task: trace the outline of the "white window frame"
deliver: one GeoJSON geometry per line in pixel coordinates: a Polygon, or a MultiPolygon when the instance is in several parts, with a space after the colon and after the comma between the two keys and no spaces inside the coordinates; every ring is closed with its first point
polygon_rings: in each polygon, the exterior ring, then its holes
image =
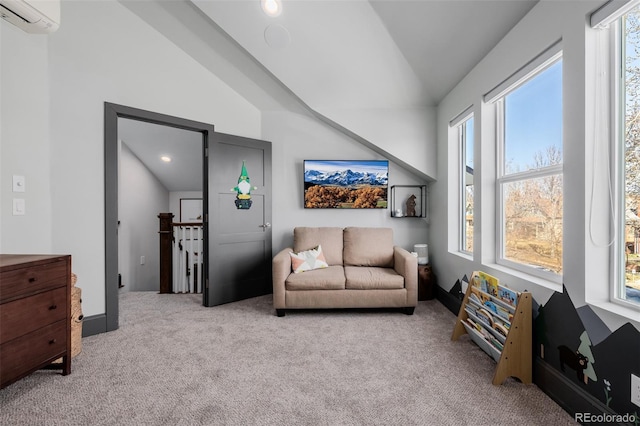
{"type": "MultiPolygon", "coordinates": [[[[457,242],[457,251],[467,257],[473,258],[473,250],[469,251],[465,249],[466,235],[466,189],[465,185],[466,177],[466,131],[465,126],[468,120],[474,117],[473,105],[472,105],[459,114],[453,119],[449,123],[450,128],[455,130],[458,156],[458,190],[457,215],[458,219],[457,224],[458,235],[457,242]]],[[[474,211],[477,207],[475,204],[475,193],[474,196],[474,211]]],[[[475,225],[474,227],[474,246],[475,244],[475,225]]],[[[476,145],[475,136],[474,138],[474,150],[476,145]]],[[[475,119],[474,121],[474,133],[475,131],[475,119]]],[[[474,186],[474,194],[475,192],[475,184],[474,186]]]]}
{"type": "Polygon", "coordinates": [[[495,191],[496,207],[496,263],[510,269],[534,276],[553,283],[561,284],[563,280],[563,275],[506,259],[504,255],[505,237],[503,226],[505,222],[504,217],[504,195],[503,186],[511,182],[522,181],[559,174],[563,176],[563,164],[555,165],[533,170],[511,173],[505,176],[504,161],[505,136],[504,131],[504,98],[511,93],[562,59],[562,42],[558,41],[484,96],[484,102],[495,104],[496,112],[496,146],[497,162],[495,191]]]}
{"type": "MultiPolygon", "coordinates": [[[[640,312],[640,304],[626,300],[626,294],[623,295],[625,279],[624,244],[626,237],[626,207],[625,203],[626,193],[624,182],[625,177],[624,139],[624,125],[626,107],[625,102],[625,93],[624,76],[625,70],[621,21],[622,15],[610,23],[610,66],[612,78],[611,85],[611,122],[615,124],[611,126],[612,171],[614,214],[614,238],[611,247],[611,255],[613,260],[610,273],[611,278],[609,291],[610,301],[615,304],[629,308],[640,312]]],[[[629,7],[624,11],[623,16],[633,8],[629,7]]],[[[631,2],[634,6],[639,6],[638,2],[631,2]]]]}
{"type": "Polygon", "coordinates": [[[594,68],[586,71],[587,80],[591,87],[595,87],[596,96],[593,105],[589,105],[594,117],[588,116],[586,121],[593,120],[594,130],[591,141],[593,153],[593,166],[588,174],[592,182],[605,177],[609,179],[608,185],[596,194],[592,185],[591,205],[587,205],[589,234],[586,253],[589,262],[585,265],[585,275],[592,279],[585,281],[585,301],[590,305],[611,313],[640,323],[640,310],[638,304],[617,298],[621,271],[617,264],[620,253],[618,231],[622,222],[619,210],[620,200],[618,196],[620,188],[615,186],[621,171],[618,159],[621,154],[619,148],[622,121],[618,119],[622,104],[620,83],[621,59],[621,37],[619,37],[619,18],[640,4],[640,0],[617,0],[607,2],[590,16],[592,30],[588,35],[586,48],[593,51],[594,68]],[[597,157],[601,160],[595,165],[597,157]]]}

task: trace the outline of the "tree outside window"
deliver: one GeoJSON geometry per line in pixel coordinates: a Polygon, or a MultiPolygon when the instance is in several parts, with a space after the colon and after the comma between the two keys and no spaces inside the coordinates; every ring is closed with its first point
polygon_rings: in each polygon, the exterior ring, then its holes
{"type": "Polygon", "coordinates": [[[621,85],[623,89],[623,131],[621,143],[621,160],[624,172],[622,177],[620,206],[624,213],[623,217],[624,225],[619,241],[622,245],[620,252],[624,254],[623,264],[624,272],[620,290],[619,297],[633,302],[640,303],[640,176],[640,8],[635,8],[622,18],[623,53],[624,79],[621,85]]]}
{"type": "Polygon", "coordinates": [[[500,196],[500,215],[498,224],[501,240],[498,257],[500,263],[538,275],[561,277],[563,269],[562,260],[563,244],[562,107],[562,61],[560,57],[554,62],[536,71],[524,82],[509,92],[498,101],[501,136],[498,141],[502,160],[498,173],[498,192],[500,196]]]}
{"type": "Polygon", "coordinates": [[[461,186],[460,190],[461,196],[460,203],[461,207],[460,211],[461,235],[461,244],[460,251],[468,253],[473,253],[474,215],[474,165],[473,161],[474,149],[474,118],[471,116],[458,126],[461,157],[460,167],[461,175],[461,186]]]}

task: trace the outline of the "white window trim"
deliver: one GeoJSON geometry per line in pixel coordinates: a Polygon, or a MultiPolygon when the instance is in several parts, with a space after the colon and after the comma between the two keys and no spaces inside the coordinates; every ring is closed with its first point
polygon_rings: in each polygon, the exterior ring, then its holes
{"type": "Polygon", "coordinates": [[[458,162],[459,168],[458,203],[458,226],[459,230],[458,247],[458,251],[464,255],[473,258],[473,251],[466,250],[465,238],[466,234],[466,160],[467,148],[466,144],[467,140],[466,124],[468,120],[474,117],[472,106],[465,111],[466,115],[462,115],[462,119],[456,121],[456,127],[458,134],[458,141],[459,157],[458,162]]]}
{"type": "Polygon", "coordinates": [[[470,118],[470,117],[474,115],[474,107],[472,104],[459,114],[449,121],[449,125],[451,128],[455,128],[470,118]]]}
{"type": "Polygon", "coordinates": [[[534,276],[551,283],[553,287],[563,284],[563,275],[506,259],[504,251],[505,239],[503,226],[504,222],[504,193],[501,187],[506,183],[520,181],[559,174],[563,175],[563,164],[545,167],[538,169],[512,173],[505,175],[504,164],[504,144],[505,140],[504,129],[504,98],[510,93],[537,76],[562,59],[562,44],[560,40],[485,95],[485,101],[494,104],[496,111],[496,180],[495,184],[496,220],[495,226],[496,238],[496,264],[529,275],[534,276]]]}
{"type": "Polygon", "coordinates": [[[522,67],[513,74],[484,95],[483,99],[485,103],[493,103],[518,87],[528,80],[539,74],[562,58],[563,46],[562,40],[559,40],[546,49],[540,54],[522,67]]]}
{"type": "MultiPolygon", "coordinates": [[[[619,286],[616,248],[617,244],[619,223],[618,211],[610,211],[618,207],[618,188],[613,188],[610,194],[600,194],[594,199],[592,193],[591,204],[585,207],[590,210],[598,208],[596,212],[589,212],[589,234],[587,251],[589,258],[598,262],[586,265],[586,275],[592,278],[585,281],[585,302],[589,305],[602,310],[603,314],[612,314],[640,323],[640,310],[637,304],[617,299],[616,292],[619,286]],[[603,231],[597,238],[592,231],[596,229],[603,231]],[[596,222],[592,222],[594,215],[599,218],[596,222]]],[[[609,176],[612,182],[616,182],[620,165],[617,160],[619,156],[619,140],[621,129],[621,123],[618,119],[622,100],[618,77],[621,70],[621,49],[618,24],[617,20],[622,16],[621,12],[605,26],[601,26],[593,39],[596,45],[589,45],[585,47],[597,49],[595,56],[599,62],[592,76],[595,86],[604,82],[602,95],[604,99],[597,101],[594,107],[595,115],[586,120],[592,119],[597,126],[592,135],[593,155],[608,155],[609,170],[602,171],[598,176],[609,176]]],[[[597,170],[592,170],[593,180],[597,170]]]]}
{"type": "MultiPolygon", "coordinates": [[[[614,183],[613,199],[614,207],[614,238],[611,247],[612,260],[610,269],[611,283],[609,290],[609,301],[618,306],[635,311],[640,311],[640,305],[626,300],[622,296],[625,267],[621,260],[624,255],[621,240],[625,239],[626,210],[623,193],[624,169],[624,155],[621,140],[623,138],[624,118],[625,111],[623,91],[625,89],[622,83],[624,70],[622,53],[622,40],[619,20],[623,14],[627,13],[631,8],[625,8],[624,13],[619,15],[614,23],[610,24],[611,53],[610,58],[611,75],[616,77],[611,79],[611,98],[610,107],[611,122],[615,124],[610,126],[612,159],[611,178],[614,183]]],[[[640,5],[640,0],[630,2],[634,7],[640,5]]]]}
{"type": "MultiPolygon", "coordinates": [[[[474,117],[474,104],[464,110],[449,121],[449,126],[450,132],[455,132],[455,136],[457,159],[457,180],[456,184],[457,190],[456,214],[457,218],[455,227],[456,229],[455,248],[450,246],[454,253],[468,260],[473,260],[473,252],[464,250],[464,234],[466,229],[463,214],[465,207],[465,194],[463,188],[465,180],[465,171],[463,167],[465,159],[466,147],[463,147],[461,139],[462,137],[460,126],[464,124],[469,118],[474,117]]],[[[453,138],[453,133],[450,133],[450,137],[453,138]]]]}
{"type": "Polygon", "coordinates": [[[618,19],[623,15],[621,14],[615,17],[615,21],[609,23],[610,31],[611,54],[609,59],[612,78],[611,82],[610,122],[614,124],[610,126],[610,134],[611,138],[610,149],[612,156],[611,174],[610,178],[614,183],[613,200],[609,200],[614,204],[613,228],[611,231],[614,235],[611,250],[612,260],[609,273],[611,277],[609,288],[609,301],[617,305],[629,307],[629,302],[620,299],[619,289],[623,272],[620,267],[620,258],[622,254],[620,248],[620,239],[624,234],[624,205],[621,209],[622,200],[620,187],[624,174],[624,167],[620,158],[622,154],[620,144],[623,133],[622,126],[624,112],[622,91],[625,87],[621,83],[623,70],[621,48],[622,50],[621,30],[618,19]]]}
{"type": "Polygon", "coordinates": [[[610,0],[590,15],[590,23],[593,28],[601,29],[606,28],[611,24],[618,20],[622,16],[635,7],[640,4],[640,0],[610,0]]]}

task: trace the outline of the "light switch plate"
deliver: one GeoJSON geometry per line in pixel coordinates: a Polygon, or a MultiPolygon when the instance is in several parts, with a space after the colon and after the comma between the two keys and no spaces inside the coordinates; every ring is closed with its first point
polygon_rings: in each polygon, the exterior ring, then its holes
{"type": "Polygon", "coordinates": [[[26,185],[25,177],[20,175],[13,175],[13,192],[25,192],[25,183],[26,185]]]}
{"type": "Polygon", "coordinates": [[[13,201],[13,215],[16,216],[21,215],[25,215],[26,213],[26,206],[25,199],[18,198],[14,198],[13,201]]]}
{"type": "Polygon", "coordinates": [[[640,407],[640,377],[636,376],[635,374],[631,374],[631,402],[635,404],[636,406],[640,407]]]}

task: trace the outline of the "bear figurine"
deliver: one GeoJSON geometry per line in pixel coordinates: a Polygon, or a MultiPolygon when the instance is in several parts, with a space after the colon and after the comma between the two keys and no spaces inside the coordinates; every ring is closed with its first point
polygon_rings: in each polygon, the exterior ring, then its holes
{"type": "Polygon", "coordinates": [[[408,199],[406,202],[406,216],[411,217],[415,217],[416,215],[416,196],[412,194],[408,199]]]}

